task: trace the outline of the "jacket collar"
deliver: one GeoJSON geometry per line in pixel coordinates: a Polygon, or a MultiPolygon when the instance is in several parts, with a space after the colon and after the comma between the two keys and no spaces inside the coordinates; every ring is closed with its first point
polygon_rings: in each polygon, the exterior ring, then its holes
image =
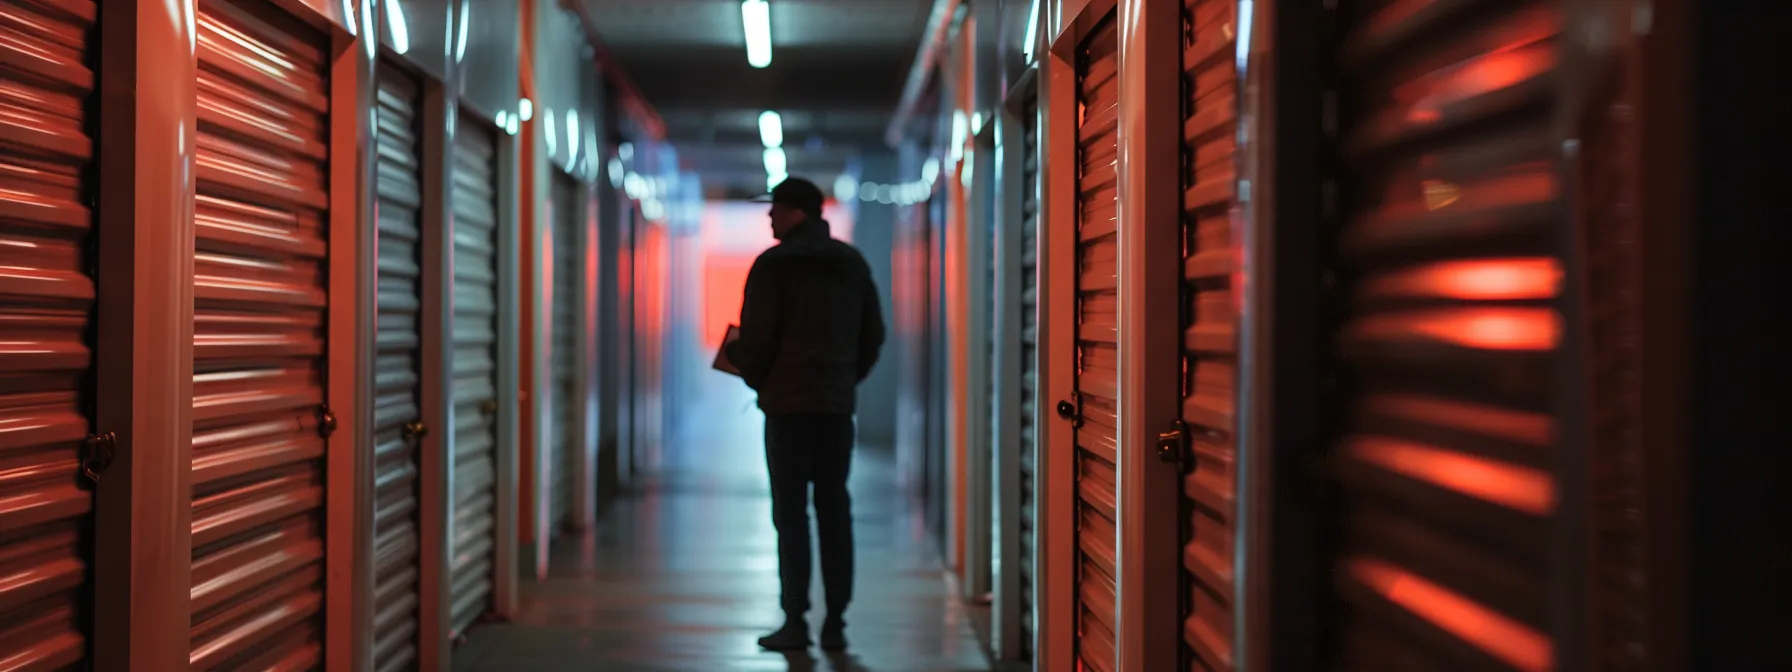
{"type": "Polygon", "coordinates": [[[791,229],[781,238],[781,242],[823,240],[831,238],[831,226],[825,219],[817,218],[809,218],[791,229]]]}

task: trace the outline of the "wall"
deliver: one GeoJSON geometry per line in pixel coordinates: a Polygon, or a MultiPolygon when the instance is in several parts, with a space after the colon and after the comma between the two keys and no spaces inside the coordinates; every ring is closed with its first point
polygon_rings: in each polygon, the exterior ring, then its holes
{"type": "MultiPolygon", "coordinates": [[[[896,442],[898,357],[892,285],[897,206],[870,202],[860,202],[857,208],[858,214],[853,241],[867,260],[879,292],[879,299],[886,326],[886,341],[877,366],[860,389],[858,420],[859,441],[863,445],[893,450],[896,442]]],[[[863,181],[884,184],[900,182],[895,153],[887,151],[869,152],[861,158],[863,181]]]]}

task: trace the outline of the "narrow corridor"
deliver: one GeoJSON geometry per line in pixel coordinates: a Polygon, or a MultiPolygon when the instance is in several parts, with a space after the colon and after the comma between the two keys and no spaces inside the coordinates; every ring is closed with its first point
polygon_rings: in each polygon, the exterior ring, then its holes
{"type": "MultiPolygon", "coordinates": [[[[844,656],[825,656],[818,650],[788,655],[759,650],[754,639],[778,624],[775,540],[761,444],[762,419],[736,381],[705,377],[716,392],[685,416],[688,422],[668,445],[657,473],[645,477],[604,515],[596,530],[556,547],[546,580],[524,583],[520,616],[511,623],[476,627],[455,655],[456,669],[512,672],[588,670],[611,672],[756,672],[760,671],[965,672],[990,669],[961,600],[955,598],[918,518],[896,488],[893,458],[887,450],[861,448],[855,455],[853,486],[859,565],[855,602],[849,614],[851,648],[844,656]]],[[[811,595],[820,603],[819,577],[811,595]]]]}

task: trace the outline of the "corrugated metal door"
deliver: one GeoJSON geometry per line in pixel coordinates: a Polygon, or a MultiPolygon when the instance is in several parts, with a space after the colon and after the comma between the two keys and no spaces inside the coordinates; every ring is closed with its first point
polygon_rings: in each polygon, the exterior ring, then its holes
{"type": "Polygon", "coordinates": [[[491,607],[495,565],[498,444],[497,431],[498,395],[498,200],[497,139],[495,130],[463,114],[454,134],[452,206],[454,229],[453,403],[455,408],[454,513],[450,579],[452,588],[451,629],[456,637],[491,607]]]}
{"type": "Polygon", "coordinates": [[[1076,416],[1078,587],[1078,657],[1084,669],[1112,672],[1115,660],[1117,439],[1118,358],[1117,317],[1117,130],[1118,96],[1116,23],[1109,17],[1089,37],[1078,54],[1078,141],[1076,367],[1076,416]]]}
{"type": "Polygon", "coordinates": [[[335,423],[325,410],[325,351],[328,94],[328,38],[265,4],[202,2],[198,18],[198,127],[195,283],[191,661],[195,669],[303,669],[321,665],[323,627],[325,435],[335,423]]]}
{"type": "Polygon", "coordinates": [[[418,85],[410,76],[382,67],[378,75],[377,112],[378,278],[377,350],[374,387],[375,489],[374,657],[376,670],[398,670],[414,665],[417,657],[419,556],[418,497],[418,442],[422,437],[420,387],[421,231],[419,215],[422,203],[420,147],[417,130],[418,85]]]}
{"type": "Polygon", "coordinates": [[[578,236],[583,210],[579,201],[580,184],[564,176],[555,174],[552,184],[553,197],[551,343],[552,420],[554,424],[548,458],[550,462],[551,529],[557,532],[566,524],[574,505],[574,490],[578,469],[577,462],[579,415],[582,405],[578,387],[578,355],[580,328],[578,303],[582,281],[578,236]]]}
{"type": "Polygon", "coordinates": [[[1342,651],[1331,659],[1346,669],[1548,670],[1556,666],[1546,598],[1557,487],[1551,468],[1558,429],[1554,383],[1561,320],[1554,304],[1562,288],[1558,249],[1566,222],[1552,133],[1561,18],[1559,3],[1439,3],[1415,9],[1399,3],[1345,1],[1341,6],[1338,172],[1342,211],[1337,247],[1344,312],[1335,344],[1347,379],[1333,461],[1341,495],[1335,577],[1342,651]]]}
{"type": "Polygon", "coordinates": [[[1021,644],[1022,660],[1032,661],[1034,582],[1035,521],[1037,445],[1036,412],[1038,324],[1037,315],[1038,285],[1038,247],[1039,175],[1037,97],[1028,97],[1021,112],[1023,151],[1021,191],[1021,256],[1019,285],[1021,289],[1019,431],[1019,552],[1021,644]]]}
{"type": "Polygon", "coordinates": [[[1185,7],[1183,65],[1183,141],[1182,158],[1184,275],[1182,417],[1189,431],[1193,465],[1184,478],[1182,565],[1185,571],[1184,638],[1193,659],[1188,669],[1226,671],[1233,669],[1233,581],[1237,319],[1231,282],[1233,263],[1230,210],[1234,202],[1237,104],[1234,61],[1236,0],[1196,0],[1185,7]]]}
{"type": "Polygon", "coordinates": [[[94,154],[87,116],[95,85],[88,40],[97,13],[93,2],[64,2],[52,7],[26,2],[0,1],[0,268],[0,328],[5,342],[0,344],[0,574],[7,578],[0,592],[0,606],[7,614],[0,628],[0,660],[9,669],[77,669],[85,666],[90,599],[87,595],[92,496],[82,487],[79,462],[90,427],[87,379],[91,360],[90,324],[96,290],[87,253],[93,221],[85,175],[94,154]]]}

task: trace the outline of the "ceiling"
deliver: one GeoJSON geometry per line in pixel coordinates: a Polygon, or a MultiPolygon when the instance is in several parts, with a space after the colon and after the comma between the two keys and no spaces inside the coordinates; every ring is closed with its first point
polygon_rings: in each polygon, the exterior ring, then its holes
{"type": "Polygon", "coordinates": [[[790,174],[809,178],[826,188],[862,148],[882,147],[882,134],[895,108],[932,4],[931,0],[769,0],[774,60],[767,69],[754,69],[747,63],[739,0],[583,0],[607,48],[664,120],[667,134],[689,167],[701,174],[712,196],[761,194],[766,186],[757,121],[762,110],[776,110],[782,116],[790,174]]]}

